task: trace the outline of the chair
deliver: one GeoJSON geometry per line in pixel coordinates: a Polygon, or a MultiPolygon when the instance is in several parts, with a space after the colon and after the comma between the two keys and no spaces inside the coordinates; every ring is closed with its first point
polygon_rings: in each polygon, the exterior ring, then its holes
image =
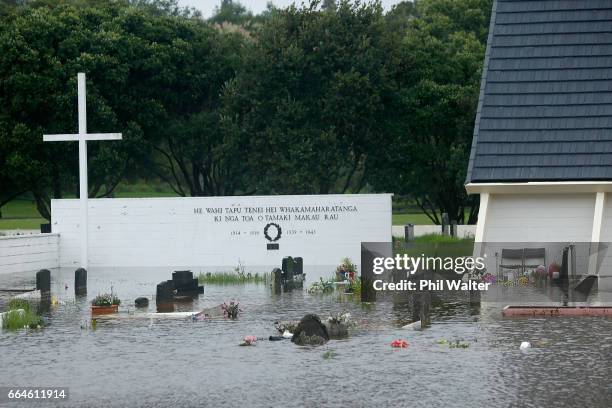
{"type": "Polygon", "coordinates": [[[501,254],[501,258],[500,263],[498,267],[498,278],[503,277],[505,269],[522,272],[524,268],[524,249],[502,249],[501,254]]]}
{"type": "Polygon", "coordinates": [[[534,269],[541,265],[546,265],[545,248],[524,248],[524,258],[523,273],[528,269],[534,269]]]}

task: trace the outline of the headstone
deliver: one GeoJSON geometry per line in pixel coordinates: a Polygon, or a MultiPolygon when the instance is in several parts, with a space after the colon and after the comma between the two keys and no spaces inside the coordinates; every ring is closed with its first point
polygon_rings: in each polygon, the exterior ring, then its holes
{"type": "Polygon", "coordinates": [[[424,290],[422,291],[414,292],[413,297],[413,321],[420,321],[421,328],[425,328],[430,326],[431,295],[430,291],[424,290]]]}
{"type": "Polygon", "coordinates": [[[300,321],[294,333],[291,341],[299,345],[316,345],[323,344],[329,340],[329,335],[327,329],[318,316],[314,314],[306,314],[300,321]]]}
{"type": "Polygon", "coordinates": [[[282,263],[284,280],[285,284],[285,290],[292,290],[294,286],[294,261],[292,257],[284,257],[282,263]]]}
{"type": "Polygon", "coordinates": [[[162,282],[157,285],[156,294],[156,302],[158,303],[171,302],[174,297],[174,285],[172,280],[168,280],[162,282]]]}
{"type": "Polygon", "coordinates": [[[187,269],[183,271],[174,271],[172,274],[173,279],[171,280],[164,281],[157,285],[156,298],[156,302],[170,302],[182,300],[189,300],[188,297],[193,297],[204,292],[204,287],[199,285],[198,279],[193,277],[193,273],[187,269]]]}
{"type": "Polygon", "coordinates": [[[277,294],[281,293],[282,277],[282,270],[278,268],[274,268],[271,273],[272,279],[272,284],[273,292],[277,294]]]}
{"type": "Polygon", "coordinates": [[[78,268],[75,272],[75,294],[78,295],[83,295],[87,293],[87,270],[83,268],[78,268]]]}
{"type": "Polygon", "coordinates": [[[414,240],[414,225],[412,224],[408,224],[404,226],[404,234],[405,242],[409,242],[413,240],[414,240]]]}
{"type": "Polygon", "coordinates": [[[295,257],[294,259],[293,257],[294,263],[294,275],[299,275],[303,274],[303,258],[301,257],[295,257]]]}
{"type": "Polygon", "coordinates": [[[48,294],[50,293],[50,285],[51,281],[50,276],[50,271],[46,269],[42,269],[36,273],[36,289],[41,291],[41,295],[48,294]]]}

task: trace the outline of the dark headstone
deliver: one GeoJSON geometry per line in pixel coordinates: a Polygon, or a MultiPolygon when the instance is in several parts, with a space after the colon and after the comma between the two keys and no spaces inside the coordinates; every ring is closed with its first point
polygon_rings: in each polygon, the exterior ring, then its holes
{"type": "Polygon", "coordinates": [[[413,240],[414,240],[414,225],[412,224],[408,224],[404,226],[404,236],[405,242],[409,242],[413,240]]]}
{"type": "Polygon", "coordinates": [[[301,257],[295,257],[294,259],[293,257],[294,263],[294,275],[299,275],[303,274],[303,258],[301,257]]]}
{"type": "Polygon", "coordinates": [[[165,302],[172,301],[174,296],[174,285],[172,280],[168,280],[162,282],[157,285],[156,296],[156,302],[160,303],[161,302],[165,302]]]}
{"type": "Polygon", "coordinates": [[[148,307],[149,303],[149,299],[145,297],[139,297],[135,299],[135,306],[141,308],[148,307]]]}
{"type": "Polygon", "coordinates": [[[192,280],[193,280],[193,274],[191,271],[187,270],[188,271],[174,271],[172,274],[172,279],[177,287],[184,286],[188,286],[190,285],[192,280]]]}
{"type": "Polygon", "coordinates": [[[51,283],[50,275],[50,271],[46,269],[42,269],[36,273],[36,289],[41,291],[41,293],[50,293],[50,281],[51,283]]]}
{"type": "Polygon", "coordinates": [[[282,270],[278,268],[274,268],[271,273],[272,279],[272,284],[273,292],[277,294],[281,292],[282,278],[282,270]]]}
{"type": "Polygon", "coordinates": [[[75,272],[75,294],[80,295],[86,294],[87,292],[87,270],[83,268],[78,268],[75,272]]]}
{"type": "Polygon", "coordinates": [[[177,295],[182,296],[191,296],[196,295],[203,292],[203,286],[199,286],[198,279],[193,277],[193,273],[190,271],[176,271],[172,273],[173,280],[172,278],[173,285],[177,295]]]}
{"type": "Polygon", "coordinates": [[[292,257],[285,257],[282,261],[282,267],[285,283],[293,284],[294,270],[294,261],[292,257]]]}
{"type": "Polygon", "coordinates": [[[318,316],[314,314],[308,314],[301,319],[294,333],[293,332],[292,342],[299,345],[316,345],[323,344],[329,340],[329,335],[327,329],[318,316]]]}
{"type": "Polygon", "coordinates": [[[51,233],[51,225],[50,223],[46,223],[44,224],[40,224],[40,232],[43,233],[51,233]]]}

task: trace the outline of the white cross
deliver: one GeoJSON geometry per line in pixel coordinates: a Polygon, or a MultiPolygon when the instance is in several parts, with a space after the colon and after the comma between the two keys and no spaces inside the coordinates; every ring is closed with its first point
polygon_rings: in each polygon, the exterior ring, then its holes
{"type": "Polygon", "coordinates": [[[82,268],[88,269],[88,181],[87,158],[87,140],[118,140],[122,139],[122,133],[101,133],[87,134],[86,104],[86,82],[84,73],[77,73],[78,87],[78,134],[67,134],[43,135],[43,141],[79,141],[79,179],[80,191],[79,195],[80,201],[80,217],[81,253],[80,260],[82,268]]]}

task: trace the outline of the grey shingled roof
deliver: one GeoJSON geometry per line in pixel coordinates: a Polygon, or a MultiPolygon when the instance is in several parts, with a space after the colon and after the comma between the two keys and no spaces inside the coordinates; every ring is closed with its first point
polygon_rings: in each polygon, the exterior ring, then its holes
{"type": "Polygon", "coordinates": [[[495,0],[493,7],[478,108],[466,182],[496,182],[592,180],[612,180],[612,0],[495,0]]]}

